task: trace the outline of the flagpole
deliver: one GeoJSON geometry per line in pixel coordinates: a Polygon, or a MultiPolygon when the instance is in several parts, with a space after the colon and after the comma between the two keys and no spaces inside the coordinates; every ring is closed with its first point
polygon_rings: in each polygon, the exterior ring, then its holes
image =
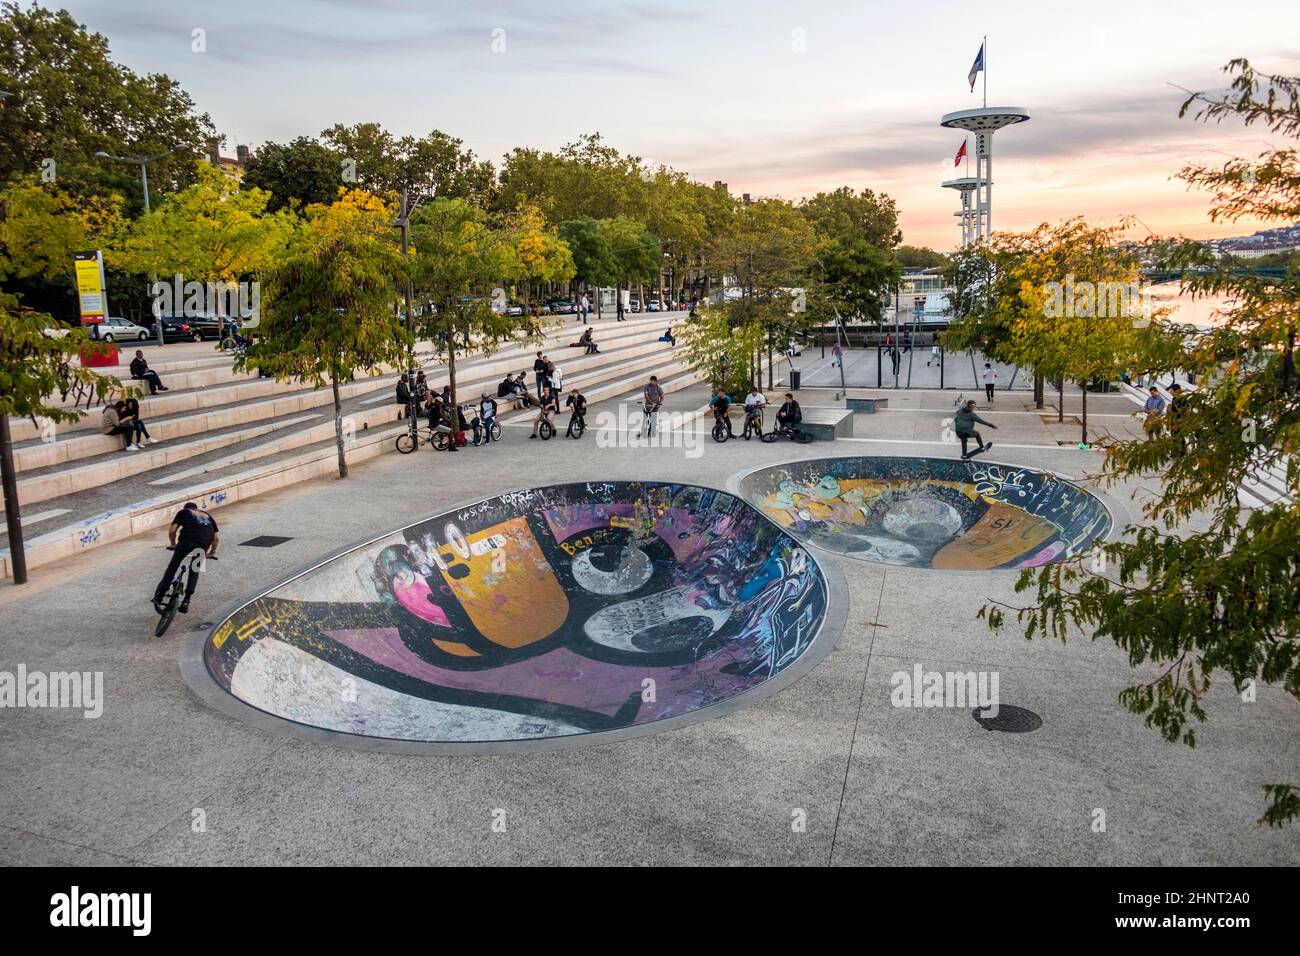
{"type": "Polygon", "coordinates": [[[983,39],[983,105],[986,109],[987,105],[987,76],[988,72],[987,65],[987,34],[983,39]]]}

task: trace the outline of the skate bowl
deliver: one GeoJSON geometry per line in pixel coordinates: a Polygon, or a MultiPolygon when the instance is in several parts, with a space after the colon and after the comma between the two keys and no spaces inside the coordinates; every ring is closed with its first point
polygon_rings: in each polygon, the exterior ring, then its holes
{"type": "Polygon", "coordinates": [[[400,752],[507,752],[617,740],[713,717],[751,702],[796,680],[830,650],[843,627],[847,601],[839,572],[825,571],[799,542],[742,500],[723,491],[677,483],[606,482],[565,484],[512,492],[441,513],[317,562],[233,608],[181,656],[189,685],[211,705],[258,726],[321,742],[400,752]]]}
{"type": "Polygon", "coordinates": [[[741,496],[800,540],[835,553],[877,563],[948,570],[988,570],[1032,567],[1065,560],[1109,536],[1113,520],[1102,500],[1061,476],[1018,466],[984,461],[906,457],[844,457],[794,461],[745,473],[735,483],[741,496]]]}

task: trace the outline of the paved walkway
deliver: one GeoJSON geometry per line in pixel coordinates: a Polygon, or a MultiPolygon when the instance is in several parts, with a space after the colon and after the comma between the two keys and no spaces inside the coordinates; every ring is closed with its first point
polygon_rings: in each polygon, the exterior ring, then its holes
{"type": "MultiPolygon", "coordinates": [[[[293,741],[217,714],[196,699],[178,676],[178,648],[221,607],[317,557],[457,504],[514,488],[571,480],[670,479],[723,487],[739,472],[791,458],[843,454],[952,455],[935,431],[945,411],[941,406],[858,416],[854,440],[808,446],[710,441],[702,418],[689,421],[676,448],[598,447],[597,440],[534,442],[512,427],[499,445],[434,459],[431,452],[384,456],[354,469],[350,479],[313,481],[220,510],[224,546],[187,616],[162,640],[150,636],[155,617],[146,599],[167,558],[161,532],[110,545],[58,567],[40,568],[29,586],[0,585],[0,671],[103,671],[106,705],[98,720],[67,709],[0,710],[0,863],[270,864],[509,863],[1293,864],[1300,855],[1300,830],[1270,831],[1254,824],[1263,809],[1262,783],[1292,778],[1300,759],[1296,700],[1277,687],[1261,687],[1256,702],[1244,703],[1220,680],[1210,696],[1195,750],[1165,743],[1115,701],[1134,676],[1123,653],[1106,641],[1027,642],[1016,633],[990,634],[974,614],[989,597],[1014,603],[1015,573],[917,570],[818,556],[843,568],[851,595],[847,627],[837,647],[815,670],[775,696],[698,725],[599,747],[526,755],[421,757],[360,752],[293,741]],[[891,707],[892,676],[916,668],[997,671],[1002,700],[1038,712],[1043,728],[1027,735],[985,732],[964,709],[891,707]],[[243,546],[259,534],[289,538],[273,549],[243,546]],[[1106,831],[1094,831],[1097,810],[1105,811],[1106,831]]],[[[998,400],[998,459],[1083,478],[1099,466],[1100,454],[1054,444],[1038,417],[998,400]]],[[[1137,512],[1136,487],[1099,492],[1121,522],[1137,512]]],[[[668,396],[668,411],[698,412],[704,395],[691,388],[668,396]]]]}

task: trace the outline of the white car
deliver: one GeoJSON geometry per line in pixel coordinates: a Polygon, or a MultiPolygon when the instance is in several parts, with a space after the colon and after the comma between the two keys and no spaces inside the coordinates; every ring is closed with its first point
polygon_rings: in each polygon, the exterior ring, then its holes
{"type": "Polygon", "coordinates": [[[149,341],[152,337],[151,332],[147,329],[119,317],[109,317],[102,322],[90,328],[90,338],[106,342],[121,341],[149,341]]]}

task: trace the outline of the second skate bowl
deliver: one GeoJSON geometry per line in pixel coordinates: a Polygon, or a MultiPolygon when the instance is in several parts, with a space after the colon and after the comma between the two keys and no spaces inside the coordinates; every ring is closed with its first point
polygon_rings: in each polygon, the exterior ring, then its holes
{"type": "Polygon", "coordinates": [[[843,592],[797,540],[742,500],[723,491],[671,482],[601,482],[550,486],[505,494],[446,512],[362,544],[292,576],[238,607],[212,629],[198,653],[181,661],[192,686],[215,705],[246,720],[303,735],[284,721],[328,732],[329,741],[399,750],[508,750],[548,741],[617,739],[723,711],[796,679],[830,649],[844,624],[843,592]]]}
{"type": "Polygon", "coordinates": [[[1066,560],[1108,537],[1113,518],[1100,499],[1062,476],[1013,465],[973,460],[881,456],[809,459],[759,469],[743,476],[738,483],[741,495],[801,540],[833,552],[878,563],[950,570],[984,570],[1031,567],[1066,560]]]}

